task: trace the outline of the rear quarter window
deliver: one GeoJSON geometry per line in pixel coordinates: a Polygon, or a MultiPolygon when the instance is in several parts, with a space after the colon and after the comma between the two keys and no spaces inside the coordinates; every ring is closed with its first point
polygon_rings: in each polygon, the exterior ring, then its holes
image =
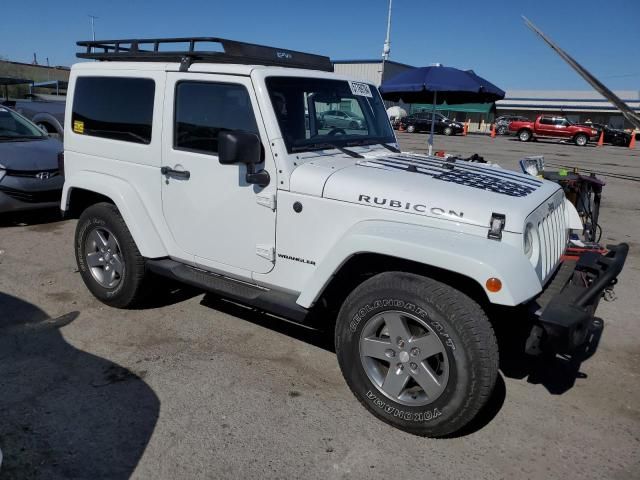
{"type": "Polygon", "coordinates": [[[72,131],[78,134],[136,143],[150,144],[152,136],[152,127],[155,87],[155,83],[152,79],[116,77],[78,77],[75,86],[72,113],[72,131]]]}

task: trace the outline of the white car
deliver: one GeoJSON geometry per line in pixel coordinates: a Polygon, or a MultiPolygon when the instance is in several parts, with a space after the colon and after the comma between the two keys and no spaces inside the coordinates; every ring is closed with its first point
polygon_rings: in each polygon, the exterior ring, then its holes
{"type": "MultiPolygon", "coordinates": [[[[184,39],[78,43],[88,49],[80,57],[101,60],[72,66],[65,124],[65,181],[61,207],[66,215],[78,217],[75,246],[78,268],[88,289],[105,304],[124,309],[139,301],[147,291],[148,271],[188,283],[279,316],[301,322],[321,322],[334,329],[338,361],[349,387],[368,411],[396,427],[418,435],[443,436],[460,430],[475,417],[492,393],[498,372],[498,347],[488,312],[491,305],[531,307],[534,311],[530,349],[548,346],[564,352],[583,343],[603,290],[610,287],[625,260],[626,245],[611,248],[606,267],[593,267],[574,284],[570,279],[579,264],[561,261],[570,230],[582,228],[579,216],[556,184],[493,166],[400,152],[377,88],[336,75],[326,57],[217,39],[184,39]],[[321,113],[337,103],[359,113],[366,124],[362,130],[320,129],[321,113]],[[197,48],[199,41],[220,41],[225,52],[207,52],[197,48]],[[166,51],[166,45],[176,41],[192,44],[187,52],[166,51]]],[[[513,322],[527,321],[514,313],[513,322]]]]}

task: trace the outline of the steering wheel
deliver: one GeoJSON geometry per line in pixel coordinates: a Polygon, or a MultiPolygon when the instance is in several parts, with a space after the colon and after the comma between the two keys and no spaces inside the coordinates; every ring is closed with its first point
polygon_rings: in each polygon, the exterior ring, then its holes
{"type": "Polygon", "coordinates": [[[332,136],[334,136],[338,134],[345,135],[346,135],[346,131],[344,129],[340,128],[332,128],[327,134],[327,135],[332,136]]]}

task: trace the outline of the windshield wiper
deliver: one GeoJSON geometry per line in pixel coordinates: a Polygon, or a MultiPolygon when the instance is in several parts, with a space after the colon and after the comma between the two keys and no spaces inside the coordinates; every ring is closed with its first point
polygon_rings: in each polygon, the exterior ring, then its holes
{"type": "Polygon", "coordinates": [[[381,143],[378,144],[380,145],[392,152],[397,153],[401,153],[401,150],[391,145],[386,144],[381,142],[381,143]]]}
{"type": "Polygon", "coordinates": [[[395,153],[401,153],[401,151],[395,147],[386,143],[373,140],[374,141],[360,140],[353,140],[355,141],[348,142],[346,146],[359,146],[376,145],[380,145],[389,150],[395,153]]]}
{"type": "Polygon", "coordinates": [[[330,143],[321,143],[319,144],[314,144],[306,146],[295,146],[291,148],[293,152],[297,151],[301,151],[309,149],[317,150],[330,148],[338,150],[354,158],[364,158],[363,156],[356,152],[348,149],[344,147],[330,143]]]}

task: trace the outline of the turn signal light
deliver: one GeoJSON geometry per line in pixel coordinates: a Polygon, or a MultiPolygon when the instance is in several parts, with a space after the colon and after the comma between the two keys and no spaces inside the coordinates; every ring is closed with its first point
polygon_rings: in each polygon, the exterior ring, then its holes
{"type": "Polygon", "coordinates": [[[502,283],[500,279],[494,277],[490,277],[486,282],[486,287],[488,291],[495,293],[500,291],[502,287],[502,283]]]}

